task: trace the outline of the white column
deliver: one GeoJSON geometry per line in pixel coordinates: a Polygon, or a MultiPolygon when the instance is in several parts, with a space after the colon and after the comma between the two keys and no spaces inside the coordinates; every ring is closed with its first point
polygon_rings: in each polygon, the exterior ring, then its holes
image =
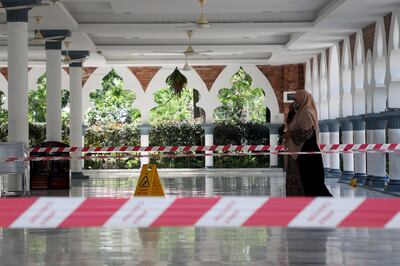
{"type": "MultiPolygon", "coordinates": [[[[369,153],[367,156],[367,179],[365,185],[369,186],[378,187],[384,187],[385,183],[386,173],[386,153],[369,153]]],[[[368,143],[373,144],[382,144],[386,143],[386,121],[382,115],[378,114],[368,114],[367,117],[367,139],[368,143]]]]}
{"type": "MultiPolygon", "coordinates": [[[[321,121],[320,124],[320,144],[329,144],[330,142],[330,138],[328,125],[325,122],[321,121]]],[[[330,168],[330,154],[324,153],[322,155],[325,172],[327,174],[330,168]]]]}
{"type": "Polygon", "coordinates": [[[214,195],[214,178],[211,176],[206,175],[205,178],[205,196],[208,197],[213,197],[214,195]]]}
{"type": "MultiPolygon", "coordinates": [[[[367,171],[366,162],[367,162],[366,155],[365,153],[355,153],[354,156],[354,177],[360,182],[358,183],[363,183],[367,175],[367,171]]],[[[352,123],[353,127],[353,132],[354,144],[362,144],[366,143],[366,139],[365,122],[363,117],[359,116],[356,116],[351,118],[352,123]]]]}
{"type": "MultiPolygon", "coordinates": [[[[151,128],[151,126],[146,124],[142,124],[144,125],[139,126],[141,136],[141,140],[140,144],[142,147],[145,146],[149,146],[149,135],[151,128]]],[[[146,152],[141,152],[140,154],[146,157],[141,157],[140,162],[141,160],[141,167],[144,165],[149,163],[150,161],[148,156],[146,156],[150,153],[146,152]]]]}
{"type": "MultiPolygon", "coordinates": [[[[213,138],[214,138],[213,134],[214,130],[214,124],[204,124],[203,127],[205,134],[205,146],[210,146],[214,145],[213,138]]],[[[205,159],[205,167],[208,168],[213,168],[213,156],[206,156],[205,159]]],[[[206,152],[206,154],[213,154],[213,152],[206,152]]]]}
{"type": "MultiPolygon", "coordinates": [[[[22,9],[24,10],[7,11],[8,52],[8,141],[13,142],[23,142],[28,143],[29,137],[28,108],[28,23],[28,9],[22,9]]],[[[8,191],[22,191],[22,178],[18,175],[10,175],[8,179],[8,191]]]]}
{"type": "MultiPolygon", "coordinates": [[[[283,125],[279,124],[270,124],[269,127],[269,131],[270,135],[269,137],[270,145],[276,145],[278,144],[279,134],[279,128],[283,125]]],[[[270,167],[273,168],[278,167],[278,155],[274,154],[271,154],[270,157],[270,167]]]]}
{"type": "MultiPolygon", "coordinates": [[[[82,124],[82,63],[77,64],[71,64],[70,67],[70,124],[70,146],[83,147],[82,124]]],[[[83,160],[71,160],[71,171],[73,175],[76,174],[82,173],[83,160]]],[[[78,157],[82,155],[79,151],[75,153],[71,153],[71,157],[78,157]]]]}
{"type": "Polygon", "coordinates": [[[61,42],[55,42],[50,45],[46,44],[46,77],[47,81],[46,114],[46,141],[55,141],[62,142],[62,124],[61,101],[61,73],[62,69],[61,58],[61,42]]]}
{"type": "MultiPolygon", "coordinates": [[[[389,153],[389,181],[386,187],[385,186],[385,191],[396,192],[400,192],[400,154],[396,153],[389,153]]],[[[386,116],[388,119],[388,139],[389,143],[397,144],[400,143],[400,112],[398,111],[396,112],[387,112],[386,116]]]]}
{"type": "MultiPolygon", "coordinates": [[[[339,153],[334,153],[330,154],[330,163],[329,176],[327,177],[339,178],[341,174],[340,165],[340,157],[339,153]]],[[[328,124],[329,130],[329,138],[330,144],[339,144],[339,123],[335,120],[329,120],[328,124]]]]}
{"type": "MultiPolygon", "coordinates": [[[[343,181],[347,181],[351,180],[354,176],[354,158],[353,153],[344,153],[342,154],[343,162],[343,171],[341,176],[341,180],[343,181]]],[[[347,118],[343,118],[338,120],[340,120],[340,121],[342,132],[342,144],[353,144],[353,129],[351,121],[347,118]]]]}

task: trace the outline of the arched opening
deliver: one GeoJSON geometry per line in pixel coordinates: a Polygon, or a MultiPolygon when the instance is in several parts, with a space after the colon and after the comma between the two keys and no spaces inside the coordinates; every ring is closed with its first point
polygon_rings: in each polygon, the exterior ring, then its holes
{"type": "MultiPolygon", "coordinates": [[[[28,93],[28,110],[29,132],[30,144],[33,146],[38,145],[46,141],[46,105],[47,85],[46,72],[37,79],[35,86],[36,88],[31,88],[28,93]]],[[[66,88],[62,88],[61,93],[62,136],[62,142],[69,143],[69,131],[70,105],[69,107],[70,99],[70,93],[66,88]]]]}
{"type": "MultiPolygon", "coordinates": [[[[263,89],[253,86],[253,80],[249,73],[246,72],[244,68],[240,67],[238,71],[230,78],[231,84],[230,88],[223,88],[219,90],[218,98],[222,105],[214,111],[214,120],[217,125],[214,132],[214,144],[219,145],[231,144],[238,145],[256,145],[265,143],[269,143],[269,131],[267,125],[271,120],[271,112],[265,105],[265,93],[263,89]]],[[[261,167],[269,164],[269,156],[240,156],[238,157],[216,157],[214,160],[214,167],[238,167],[240,164],[248,167],[261,167]]]]}
{"type": "Polygon", "coordinates": [[[399,15],[399,11],[393,12],[392,18],[390,40],[390,44],[391,50],[389,59],[390,63],[390,81],[388,91],[388,100],[387,104],[389,109],[400,108],[400,104],[398,100],[400,96],[400,85],[398,84],[400,80],[400,38],[399,15]]]}
{"type": "Polygon", "coordinates": [[[363,38],[362,32],[358,31],[356,36],[356,40],[354,58],[354,83],[353,102],[353,106],[354,110],[353,111],[354,115],[365,114],[366,97],[365,78],[365,69],[366,67],[364,57],[364,51],[363,38]]]}
{"type": "Polygon", "coordinates": [[[5,93],[2,91],[0,91],[0,141],[3,142],[7,142],[8,133],[8,110],[6,110],[4,104],[5,106],[6,97],[5,93]]]}
{"type": "MultiPolygon", "coordinates": [[[[140,138],[137,126],[140,122],[140,113],[133,105],[137,95],[131,90],[126,90],[123,79],[112,69],[102,80],[102,87],[91,92],[89,96],[92,106],[85,115],[85,123],[86,127],[85,138],[85,146],[97,146],[101,147],[118,146],[129,146],[140,145],[140,138]]],[[[91,159],[85,161],[85,168],[88,169],[110,168],[129,169],[140,166],[138,158],[121,159],[109,158],[107,159],[91,159]]]]}

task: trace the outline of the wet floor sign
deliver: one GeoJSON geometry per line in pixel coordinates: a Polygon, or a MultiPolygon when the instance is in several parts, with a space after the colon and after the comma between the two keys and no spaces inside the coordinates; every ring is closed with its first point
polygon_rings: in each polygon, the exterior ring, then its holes
{"type": "Polygon", "coordinates": [[[147,164],[142,166],[141,172],[136,188],[134,195],[135,196],[165,196],[161,182],[158,174],[156,165],[154,164],[147,164]]]}

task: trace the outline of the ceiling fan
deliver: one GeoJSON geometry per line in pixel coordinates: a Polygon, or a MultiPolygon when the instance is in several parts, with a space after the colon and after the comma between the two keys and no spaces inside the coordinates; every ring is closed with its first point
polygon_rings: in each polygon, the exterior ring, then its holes
{"type": "Polygon", "coordinates": [[[154,53],[177,54],[183,54],[186,56],[205,55],[215,53],[211,50],[201,51],[195,51],[193,47],[192,46],[192,39],[194,32],[193,30],[186,30],[186,33],[188,37],[189,41],[188,47],[184,50],[186,51],[179,52],[163,51],[153,51],[154,53]]]}
{"type": "Polygon", "coordinates": [[[69,41],[64,41],[64,45],[66,49],[64,57],[62,61],[64,63],[68,64],[75,63],[79,63],[83,62],[88,58],[86,57],[85,57],[77,59],[72,59],[70,55],[69,54],[69,49],[71,42],[69,41]]]}
{"type": "Polygon", "coordinates": [[[37,29],[34,36],[30,41],[39,42],[56,42],[61,40],[66,37],[64,36],[58,36],[44,37],[40,29],[40,25],[41,21],[43,18],[43,16],[36,16],[33,18],[35,18],[37,25],[37,29]]]}
{"type": "Polygon", "coordinates": [[[207,0],[198,0],[199,3],[201,8],[200,15],[201,16],[197,18],[196,22],[194,22],[184,23],[183,25],[179,25],[176,27],[181,28],[208,28],[211,26],[206,18],[204,9],[207,2],[207,0]]]}

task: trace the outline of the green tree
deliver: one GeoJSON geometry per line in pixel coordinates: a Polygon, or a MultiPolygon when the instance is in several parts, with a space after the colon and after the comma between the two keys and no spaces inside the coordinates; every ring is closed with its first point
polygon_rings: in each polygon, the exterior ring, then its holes
{"type": "Polygon", "coordinates": [[[104,77],[102,83],[102,87],[91,93],[90,94],[90,99],[93,104],[93,106],[86,115],[86,121],[89,126],[96,124],[99,125],[113,123],[125,123],[130,124],[139,122],[140,114],[138,110],[133,107],[133,103],[136,98],[135,94],[131,91],[123,89],[123,80],[113,69],[109,74],[104,77]]]}
{"type": "Polygon", "coordinates": [[[238,72],[233,75],[231,79],[232,87],[231,89],[225,88],[220,91],[218,97],[222,104],[223,105],[215,110],[214,117],[214,121],[228,123],[236,124],[240,122],[257,122],[266,123],[266,108],[264,104],[264,93],[262,89],[252,87],[252,77],[246,73],[242,67],[241,67],[238,72]]]}
{"type": "Polygon", "coordinates": [[[150,112],[150,121],[155,125],[168,122],[175,122],[192,121],[194,117],[195,108],[193,102],[193,95],[195,90],[185,87],[179,97],[169,88],[164,88],[157,91],[154,95],[155,102],[159,105],[150,112]]]}
{"type": "MultiPolygon", "coordinates": [[[[38,79],[37,86],[37,90],[30,90],[28,94],[29,102],[28,116],[29,122],[40,123],[46,123],[46,105],[47,107],[46,101],[47,81],[45,73],[38,79]]],[[[61,97],[62,111],[62,118],[63,124],[69,124],[69,107],[70,95],[69,91],[63,89],[61,97]]]]}

